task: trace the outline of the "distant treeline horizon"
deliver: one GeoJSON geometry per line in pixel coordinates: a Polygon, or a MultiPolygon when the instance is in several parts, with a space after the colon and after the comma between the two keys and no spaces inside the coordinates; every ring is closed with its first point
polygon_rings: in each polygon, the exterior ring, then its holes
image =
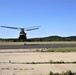
{"type": "MultiPolygon", "coordinates": [[[[66,37],[56,36],[49,36],[47,37],[34,38],[27,38],[27,40],[25,41],[32,42],[36,42],[37,40],[37,42],[50,41],[76,41],[76,36],[70,36],[66,37]]],[[[3,39],[5,38],[0,38],[0,42],[1,41],[11,42],[9,41],[13,42],[17,42],[22,41],[17,38],[11,38],[3,39]]]]}

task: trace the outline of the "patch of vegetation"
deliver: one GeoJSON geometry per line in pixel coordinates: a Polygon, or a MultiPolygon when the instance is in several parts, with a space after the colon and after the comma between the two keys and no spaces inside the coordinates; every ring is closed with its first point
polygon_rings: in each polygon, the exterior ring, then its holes
{"type": "Polygon", "coordinates": [[[62,64],[71,63],[73,62],[65,62],[61,60],[59,61],[53,62],[55,61],[51,60],[48,62],[51,64],[62,64]]]}
{"type": "Polygon", "coordinates": [[[12,74],[15,75],[15,74],[16,73],[12,74]]]}
{"type": "Polygon", "coordinates": [[[69,69],[68,71],[60,73],[53,73],[51,70],[49,74],[50,75],[76,75],[76,73],[71,72],[69,69]]]}
{"type": "MultiPolygon", "coordinates": [[[[35,61],[31,62],[12,62],[9,64],[76,64],[76,61],[70,62],[66,62],[61,60],[59,61],[48,60],[50,61],[44,62],[33,62],[35,61]]],[[[8,68],[1,68],[1,70],[7,69],[8,68]]],[[[0,62],[0,63],[4,63],[5,62],[0,62]]],[[[6,63],[7,63],[7,62],[6,61],[6,63]]],[[[10,69],[8,69],[8,70],[9,70],[10,69]]]]}
{"type": "Polygon", "coordinates": [[[17,68],[14,68],[14,70],[17,70],[17,68]]]}
{"type": "Polygon", "coordinates": [[[45,51],[47,52],[76,52],[76,47],[68,47],[64,48],[50,48],[45,51]]]}
{"type": "Polygon", "coordinates": [[[10,68],[1,68],[1,70],[10,70],[10,68]]]}
{"type": "Polygon", "coordinates": [[[36,64],[36,62],[32,62],[29,64],[36,64]]]}
{"type": "Polygon", "coordinates": [[[23,70],[21,67],[19,70],[23,70]]]}

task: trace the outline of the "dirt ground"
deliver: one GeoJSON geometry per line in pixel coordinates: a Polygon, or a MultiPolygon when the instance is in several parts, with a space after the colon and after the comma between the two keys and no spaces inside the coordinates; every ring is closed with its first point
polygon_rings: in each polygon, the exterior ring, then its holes
{"type": "Polygon", "coordinates": [[[72,64],[24,64],[27,62],[47,62],[51,61],[55,62],[59,61],[70,62],[75,62],[76,60],[76,52],[64,52],[66,53],[58,52],[31,52],[19,53],[15,52],[17,53],[13,52],[15,53],[9,53],[5,52],[7,53],[0,53],[0,75],[47,75],[51,72],[50,71],[56,72],[60,72],[59,73],[63,71],[66,72],[64,71],[70,70],[74,72],[76,72],[76,64],[70,63],[72,64]],[[16,63],[11,63],[14,62],[16,63]]]}

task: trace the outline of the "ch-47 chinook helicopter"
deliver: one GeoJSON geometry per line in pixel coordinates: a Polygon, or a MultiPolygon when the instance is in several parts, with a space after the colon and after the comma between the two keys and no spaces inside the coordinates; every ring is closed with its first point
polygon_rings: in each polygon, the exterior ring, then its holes
{"type": "Polygon", "coordinates": [[[19,40],[21,40],[25,41],[27,39],[25,31],[29,31],[39,29],[40,26],[36,26],[32,27],[24,28],[13,27],[5,26],[0,26],[0,27],[4,28],[15,29],[20,30],[19,36],[19,40]]]}

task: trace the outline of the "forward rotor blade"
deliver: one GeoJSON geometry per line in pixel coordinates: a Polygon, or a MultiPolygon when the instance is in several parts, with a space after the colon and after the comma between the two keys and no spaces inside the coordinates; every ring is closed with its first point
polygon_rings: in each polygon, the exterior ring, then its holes
{"type": "Polygon", "coordinates": [[[28,28],[30,29],[26,29],[25,31],[29,31],[38,29],[40,28],[28,28]]]}
{"type": "Polygon", "coordinates": [[[36,26],[32,27],[24,28],[13,27],[5,26],[0,26],[0,27],[12,29],[24,29],[25,31],[29,31],[39,29],[40,26],[36,26]]]}
{"type": "Polygon", "coordinates": [[[0,26],[0,27],[12,29],[19,29],[21,28],[14,27],[4,26],[0,26]]]}

